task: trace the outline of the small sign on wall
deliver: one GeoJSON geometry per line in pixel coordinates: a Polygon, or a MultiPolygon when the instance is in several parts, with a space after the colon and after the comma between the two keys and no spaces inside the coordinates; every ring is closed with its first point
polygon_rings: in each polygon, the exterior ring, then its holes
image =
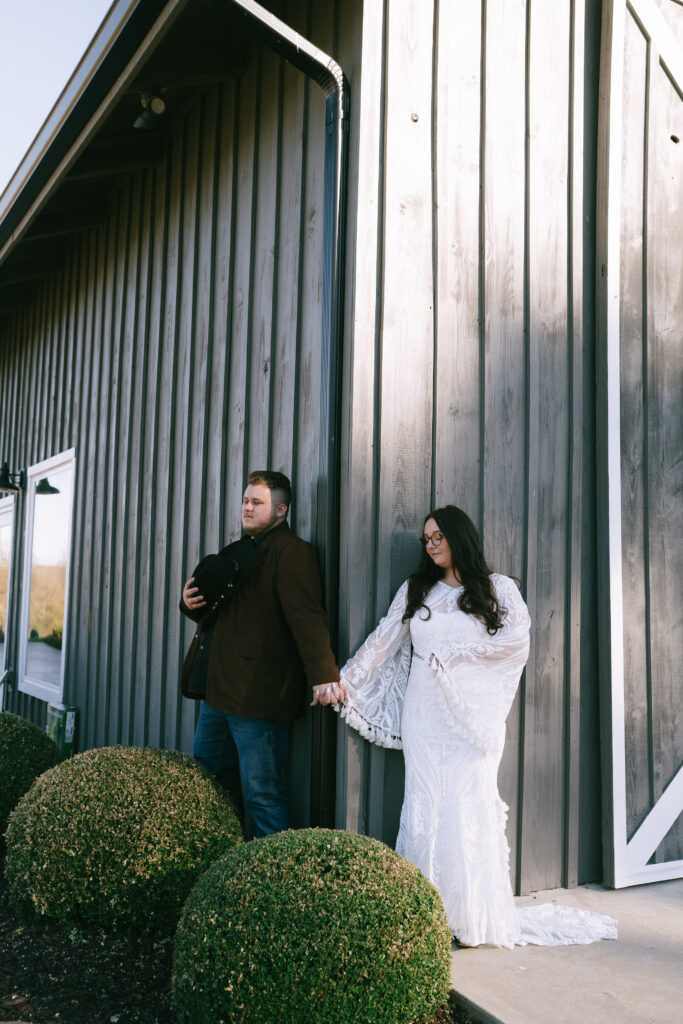
{"type": "Polygon", "coordinates": [[[77,711],[76,707],[60,704],[48,704],[47,711],[46,732],[56,744],[61,754],[66,757],[73,756],[74,749],[77,711]]]}

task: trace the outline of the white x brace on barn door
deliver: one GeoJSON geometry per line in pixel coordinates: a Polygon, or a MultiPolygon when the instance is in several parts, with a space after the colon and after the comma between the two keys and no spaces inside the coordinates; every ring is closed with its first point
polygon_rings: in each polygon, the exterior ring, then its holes
{"type": "Polygon", "coordinates": [[[600,93],[598,191],[598,523],[601,626],[601,690],[605,880],[616,887],[683,876],[683,555],[682,382],[683,360],[683,6],[670,0],[604,0],[600,93]]]}

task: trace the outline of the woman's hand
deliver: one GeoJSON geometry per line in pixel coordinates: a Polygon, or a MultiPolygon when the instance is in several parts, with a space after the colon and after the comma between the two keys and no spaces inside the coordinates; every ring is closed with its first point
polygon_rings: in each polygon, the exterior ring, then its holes
{"type": "Polygon", "coordinates": [[[198,588],[191,585],[194,583],[194,576],[185,583],[183,590],[182,598],[185,605],[189,610],[193,611],[205,606],[206,602],[203,596],[198,593],[198,588]]]}
{"type": "Polygon", "coordinates": [[[313,699],[310,706],[314,706],[317,704],[334,706],[344,701],[347,696],[347,687],[342,683],[333,682],[328,684],[320,684],[313,687],[313,699]]]}

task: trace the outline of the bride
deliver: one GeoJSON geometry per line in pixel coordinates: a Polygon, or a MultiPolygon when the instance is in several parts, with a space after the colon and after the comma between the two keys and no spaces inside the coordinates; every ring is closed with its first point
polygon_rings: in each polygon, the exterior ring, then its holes
{"type": "Polygon", "coordinates": [[[507,809],[498,792],[497,775],[505,738],[505,723],[528,655],[530,618],[514,580],[488,570],[474,524],[463,511],[451,505],[431,512],[425,520],[422,541],[424,552],[418,571],[400,586],[387,614],[341,671],[341,684],[319,696],[322,703],[332,703],[350,725],[370,741],[386,747],[404,748],[405,790],[396,849],[430,879],[441,894],[452,934],[461,945],[474,946],[485,943],[508,947],[529,942],[544,945],[583,943],[616,936],[615,921],[601,915],[553,904],[517,909],[509,880],[509,851],[505,834],[507,809]]]}

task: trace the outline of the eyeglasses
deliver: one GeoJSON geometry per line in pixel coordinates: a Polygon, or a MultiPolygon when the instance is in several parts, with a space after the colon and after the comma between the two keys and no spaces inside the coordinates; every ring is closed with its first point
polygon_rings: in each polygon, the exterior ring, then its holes
{"type": "Polygon", "coordinates": [[[426,548],[431,544],[435,548],[439,547],[444,539],[444,534],[441,532],[436,532],[428,536],[424,535],[419,538],[423,547],[426,548]]]}

